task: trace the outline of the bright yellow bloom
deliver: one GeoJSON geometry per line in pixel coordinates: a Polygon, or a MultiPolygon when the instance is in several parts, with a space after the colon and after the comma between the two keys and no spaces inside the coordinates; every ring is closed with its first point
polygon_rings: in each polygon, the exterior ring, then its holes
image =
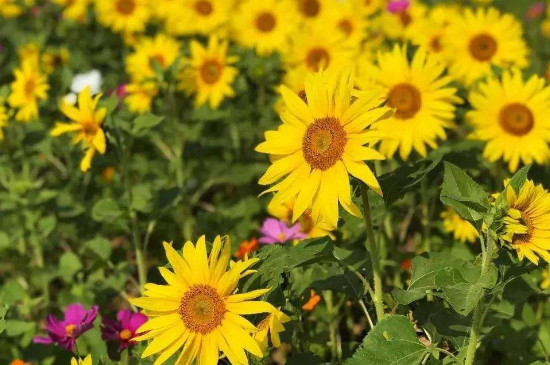
{"type": "Polygon", "coordinates": [[[166,19],[166,27],[168,32],[172,34],[184,35],[198,33],[205,35],[212,35],[225,36],[227,24],[236,0],[181,0],[176,11],[166,19]]]}
{"type": "Polygon", "coordinates": [[[515,66],[522,68],[528,66],[528,49],[523,37],[522,24],[510,14],[502,14],[495,8],[484,9],[480,8],[475,11],[467,8],[463,15],[458,17],[449,25],[443,46],[447,60],[450,64],[449,72],[453,78],[470,85],[479,78],[491,74],[493,66],[505,68],[515,66]]]}
{"type": "Polygon", "coordinates": [[[40,72],[37,62],[33,60],[23,60],[22,65],[14,71],[15,79],[11,85],[11,92],[8,98],[9,105],[13,108],[17,108],[18,110],[15,116],[15,120],[27,122],[39,117],[38,105],[38,101],[47,99],[47,92],[49,88],[47,81],[47,77],[40,72]]]}
{"type": "Polygon", "coordinates": [[[191,52],[191,58],[185,61],[189,64],[183,70],[180,75],[180,88],[190,94],[195,94],[195,104],[198,106],[208,103],[212,109],[217,109],[225,97],[233,97],[235,93],[231,86],[238,73],[237,69],[231,65],[237,61],[237,57],[227,55],[228,41],[219,41],[216,37],[212,36],[209,40],[208,45],[206,48],[197,41],[192,40],[190,44],[191,52]]]}
{"type": "Polygon", "coordinates": [[[219,236],[215,238],[209,257],[207,253],[205,237],[201,236],[195,245],[189,241],[184,244],[182,257],[170,244],[164,242],[164,248],[173,272],[163,267],[158,268],[168,285],[145,284],[144,297],[129,300],[133,304],[144,309],[149,320],[139,328],[138,332],[144,334],[134,339],[138,341],[153,339],[143,352],[142,358],[159,354],[154,364],[160,365],[183,347],[175,364],[190,364],[213,365],[217,364],[220,350],[226,357],[233,365],[249,364],[245,350],[259,357],[264,357],[261,348],[251,335],[257,331],[257,327],[242,316],[260,313],[273,313],[278,310],[266,301],[252,300],[266,294],[270,289],[260,289],[249,292],[237,292],[238,284],[241,277],[249,272],[249,267],[258,262],[258,258],[235,261],[228,270],[231,254],[231,242],[223,242],[219,236]]]}
{"type": "Polygon", "coordinates": [[[357,93],[357,99],[351,103],[354,79],[350,69],[340,70],[308,74],[305,85],[305,91],[301,97],[284,86],[279,88],[285,103],[285,108],[281,114],[282,125],[275,131],[265,132],[266,141],[256,147],[256,151],[270,155],[272,164],[258,182],[262,185],[276,184],[265,192],[276,192],[273,204],[280,204],[295,200],[292,219],[293,223],[309,208],[314,222],[326,221],[330,225],[336,228],[338,219],[338,202],[351,214],[360,217],[361,213],[351,200],[349,173],[361,180],[381,195],[379,183],[370,169],[363,161],[368,160],[384,159],[383,155],[364,145],[378,141],[378,135],[370,132],[367,128],[392,112],[389,107],[380,106],[384,100],[384,94],[378,89],[357,93]]]}
{"type": "Polygon", "coordinates": [[[53,2],[58,4],[64,7],[62,14],[64,18],[74,20],[80,22],[84,22],[86,18],[88,7],[91,4],[92,0],[53,0],[53,2]]]}
{"type": "Polygon", "coordinates": [[[22,63],[25,61],[31,62],[37,65],[39,64],[40,56],[40,47],[37,43],[33,42],[28,42],[18,48],[17,51],[19,62],[22,63]]]}
{"type": "Polygon", "coordinates": [[[141,82],[137,82],[131,83],[126,85],[126,89],[127,95],[124,100],[129,110],[135,113],[143,114],[150,111],[152,105],[153,99],[157,96],[158,92],[158,85],[153,81],[143,81],[141,82]]]}
{"type": "Polygon", "coordinates": [[[242,45],[255,48],[257,53],[262,56],[271,54],[276,51],[282,52],[287,51],[289,44],[289,38],[296,26],[296,15],[294,9],[288,1],[270,0],[256,1],[258,0],[246,0],[240,5],[238,13],[233,18],[233,22],[232,26],[235,39],[242,45]]]}
{"type": "Polygon", "coordinates": [[[80,359],[72,358],[71,361],[71,365],[91,365],[93,364],[91,355],[87,355],[85,359],[80,359]]]}
{"type": "Polygon", "coordinates": [[[544,270],[543,268],[542,276],[542,280],[539,286],[542,290],[545,290],[549,288],[550,286],[550,270],[547,266],[544,270]]]}
{"type": "Polygon", "coordinates": [[[518,257],[521,261],[525,257],[536,265],[539,263],[539,256],[549,263],[550,261],[550,223],[550,195],[546,189],[541,185],[535,185],[533,181],[527,180],[520,190],[518,195],[511,186],[507,186],[506,191],[506,198],[508,206],[508,215],[504,218],[505,230],[501,238],[510,243],[513,249],[517,251],[518,257]]]}
{"type": "Polygon", "coordinates": [[[134,52],[127,57],[126,62],[126,72],[130,75],[132,80],[142,80],[148,78],[153,78],[155,74],[154,67],[155,61],[160,69],[164,70],[172,65],[180,54],[180,49],[179,42],[175,39],[163,34],[158,34],[153,38],[143,38],[135,45],[134,52]]]}
{"type": "Polygon", "coordinates": [[[7,125],[9,117],[5,106],[3,100],[0,99],[0,140],[3,140],[4,138],[3,128],[7,125]]]}
{"type": "Polygon", "coordinates": [[[300,17],[303,22],[310,23],[320,21],[318,20],[323,19],[334,9],[335,1],[331,0],[286,0],[294,6],[296,12],[300,17]]]}
{"type": "Polygon", "coordinates": [[[534,161],[540,164],[546,163],[550,157],[550,150],[548,146],[550,139],[550,87],[545,86],[545,80],[534,74],[528,81],[524,82],[521,73],[517,70],[503,73],[501,82],[494,77],[479,85],[479,89],[471,91],[469,99],[473,109],[466,114],[466,118],[474,125],[475,130],[470,137],[488,142],[484,150],[484,157],[492,162],[502,159],[507,162],[511,172],[516,171],[521,160],[524,164],[530,164],[534,161]]]}
{"type": "Polygon", "coordinates": [[[467,242],[474,243],[479,236],[479,234],[475,227],[468,221],[459,216],[452,208],[448,207],[445,211],[441,213],[441,217],[443,220],[443,228],[446,232],[453,233],[453,238],[462,242],[467,242]]]}
{"type": "Polygon", "coordinates": [[[437,140],[446,138],[445,128],[450,128],[454,126],[455,107],[453,103],[460,103],[461,99],[455,95],[457,90],[448,86],[452,79],[443,75],[445,67],[432,56],[427,54],[424,49],[418,49],[410,63],[407,58],[407,49],[396,45],[392,51],[379,53],[377,59],[377,66],[372,66],[366,74],[367,78],[358,83],[361,89],[369,88],[372,83],[384,88],[389,106],[396,109],[393,116],[374,125],[374,129],[378,130],[383,137],[379,150],[388,157],[392,157],[399,148],[399,156],[404,160],[408,158],[414,148],[424,158],[427,154],[426,144],[432,148],[437,148],[437,140]]]}
{"type": "Polygon", "coordinates": [[[383,9],[384,9],[386,1],[384,0],[349,0],[362,16],[370,16],[374,14],[383,9]]]}
{"type": "Polygon", "coordinates": [[[265,352],[268,346],[268,335],[271,334],[271,341],[272,347],[277,348],[281,346],[281,343],[279,333],[285,331],[283,324],[291,320],[288,316],[278,309],[274,312],[268,314],[266,318],[261,321],[257,326],[258,330],[254,335],[254,338],[258,343],[263,352],[265,352]]]}
{"type": "MultiPolygon", "coordinates": [[[[331,232],[337,228],[324,221],[315,222],[312,218],[311,214],[311,210],[306,210],[298,219],[301,228],[300,231],[304,233],[308,238],[312,238],[329,236],[334,238],[331,232]]],[[[268,205],[267,211],[268,209],[269,214],[289,224],[292,224],[293,211],[295,202],[295,199],[289,202],[281,203],[274,200],[268,205]]]]}
{"type": "Polygon", "coordinates": [[[62,100],[60,105],[60,109],[71,121],[71,123],[65,123],[57,122],[50,134],[55,137],[65,133],[76,133],[73,139],[73,143],[76,144],[82,141],[85,143],[87,150],[81,162],[80,169],[84,172],[90,169],[91,163],[96,151],[104,155],[106,148],[106,141],[104,132],[101,127],[106,115],[107,108],[100,108],[96,111],[97,104],[102,95],[98,93],[93,99],[90,93],[90,88],[86,87],[78,96],[78,109],[62,100]]]}
{"type": "Polygon", "coordinates": [[[344,1],[342,2],[336,2],[330,13],[326,17],[323,21],[325,27],[332,28],[332,30],[339,34],[351,44],[355,47],[360,47],[361,42],[369,35],[366,33],[367,22],[363,14],[357,11],[357,8],[353,6],[353,3],[349,1],[344,1]]]}
{"type": "Polygon", "coordinates": [[[6,18],[11,18],[16,17],[22,14],[24,9],[20,6],[18,1],[16,0],[0,0],[0,16],[6,18]]]}
{"type": "Polygon", "coordinates": [[[149,0],[96,0],[96,9],[99,21],[106,26],[110,27],[114,32],[125,32],[130,33],[143,31],[150,16],[149,0]]]}

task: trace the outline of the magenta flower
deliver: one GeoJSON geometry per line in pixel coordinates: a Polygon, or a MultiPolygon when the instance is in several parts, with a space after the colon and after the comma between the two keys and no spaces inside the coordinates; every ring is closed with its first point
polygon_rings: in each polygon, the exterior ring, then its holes
{"type": "Polygon", "coordinates": [[[118,341],[120,346],[120,351],[135,343],[133,340],[137,335],[137,329],[147,321],[147,317],[141,313],[135,313],[130,310],[125,309],[118,311],[116,321],[104,317],[101,328],[102,338],[106,341],[118,341]]]}
{"type": "Polygon", "coordinates": [[[534,20],[543,15],[546,10],[546,4],[543,2],[536,2],[528,9],[526,17],[528,21],[534,20]]]}
{"type": "Polygon", "coordinates": [[[64,318],[62,322],[51,313],[46,319],[46,327],[49,337],[40,337],[38,336],[33,339],[33,343],[49,344],[56,343],[60,346],[72,352],[75,352],[75,342],[78,337],[85,332],[93,327],[93,323],[98,314],[98,307],[94,305],[90,310],[86,311],[83,305],[77,303],[68,305],[65,311],[64,318]]]}
{"type": "Polygon", "coordinates": [[[263,235],[259,240],[260,243],[268,244],[281,243],[297,239],[298,240],[304,239],[306,236],[304,233],[300,232],[300,224],[298,223],[290,227],[284,222],[273,218],[267,218],[263,223],[260,231],[263,235]]]}
{"type": "Polygon", "coordinates": [[[407,0],[396,0],[388,2],[387,7],[387,11],[391,13],[398,13],[405,12],[408,8],[410,6],[410,2],[407,0]]]}

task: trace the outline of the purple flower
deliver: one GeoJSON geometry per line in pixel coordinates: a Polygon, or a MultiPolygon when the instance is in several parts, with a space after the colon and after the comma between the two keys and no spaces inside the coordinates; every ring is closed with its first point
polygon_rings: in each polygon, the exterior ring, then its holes
{"type": "Polygon", "coordinates": [[[536,2],[528,9],[527,14],[526,16],[527,20],[533,20],[543,15],[546,9],[546,4],[543,2],[536,2]]]}
{"type": "Polygon", "coordinates": [[[391,13],[399,13],[404,12],[409,8],[410,4],[408,0],[396,0],[388,2],[387,7],[387,11],[391,13]]]}
{"type": "Polygon", "coordinates": [[[264,221],[260,231],[263,235],[259,240],[260,243],[268,244],[281,243],[296,239],[300,240],[305,238],[307,236],[302,232],[300,232],[300,224],[298,223],[290,227],[284,222],[273,218],[268,218],[264,221]]]}
{"type": "Polygon", "coordinates": [[[93,323],[98,313],[98,307],[94,305],[90,310],[86,311],[83,305],[77,303],[68,305],[65,311],[64,319],[62,322],[51,313],[46,319],[46,327],[49,337],[35,337],[32,342],[36,343],[49,344],[56,343],[60,346],[70,351],[75,352],[75,340],[82,334],[93,327],[93,323]]]}
{"type": "Polygon", "coordinates": [[[105,341],[118,341],[120,344],[120,351],[135,343],[133,340],[137,335],[137,331],[141,325],[142,325],[147,321],[147,317],[141,313],[135,313],[130,310],[125,309],[118,311],[116,321],[104,317],[101,328],[102,336],[105,341]]]}

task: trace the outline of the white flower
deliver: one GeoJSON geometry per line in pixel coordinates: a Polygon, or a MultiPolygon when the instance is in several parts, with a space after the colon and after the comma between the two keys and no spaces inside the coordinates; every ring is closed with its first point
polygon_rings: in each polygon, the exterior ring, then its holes
{"type": "Polygon", "coordinates": [[[92,95],[99,93],[101,89],[102,81],[102,76],[99,70],[93,70],[87,73],[77,74],[72,79],[70,88],[72,92],[78,94],[88,86],[90,87],[91,96],[92,95]]]}

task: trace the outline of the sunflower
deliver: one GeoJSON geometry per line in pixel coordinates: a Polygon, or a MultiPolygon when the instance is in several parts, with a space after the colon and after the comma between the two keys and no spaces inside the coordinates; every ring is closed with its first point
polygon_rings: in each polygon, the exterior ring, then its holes
{"type": "Polygon", "coordinates": [[[295,200],[293,208],[292,222],[296,221],[303,213],[310,209],[313,222],[326,221],[331,227],[336,227],[338,219],[338,202],[351,214],[360,217],[361,213],[351,200],[349,174],[353,175],[381,194],[380,186],[371,170],[363,161],[380,159],[384,158],[381,154],[363,145],[377,141],[377,136],[366,128],[390,114],[390,108],[382,106],[384,95],[380,90],[376,89],[359,93],[352,103],[352,94],[354,79],[350,68],[316,73],[309,73],[306,80],[304,93],[301,97],[282,85],[280,91],[285,103],[285,109],[281,114],[282,125],[275,131],[265,132],[266,141],[256,147],[256,151],[270,155],[272,164],[258,182],[263,186],[281,181],[266,191],[275,193],[273,204],[283,203],[295,200]]]}
{"type": "Polygon", "coordinates": [[[6,18],[11,18],[16,17],[22,14],[23,12],[23,8],[18,4],[20,3],[16,0],[0,0],[0,16],[6,18]]]}
{"type": "Polygon", "coordinates": [[[294,4],[295,10],[302,22],[315,22],[321,19],[325,18],[325,16],[331,13],[334,8],[335,2],[332,0],[285,0],[294,4]]]}
{"type": "MultiPolygon", "coordinates": [[[[334,238],[331,232],[337,228],[324,221],[314,222],[311,215],[311,210],[306,210],[298,219],[301,229],[300,229],[308,238],[312,238],[329,236],[334,238]]],[[[269,214],[288,224],[292,224],[293,210],[295,202],[295,199],[288,202],[281,203],[274,200],[269,204],[267,209],[269,214]]]]}
{"type": "Polygon", "coordinates": [[[143,38],[134,46],[134,52],[127,57],[126,62],[126,72],[130,75],[132,80],[142,80],[148,78],[153,78],[155,75],[155,63],[161,70],[165,70],[172,65],[180,54],[180,49],[179,42],[175,39],[160,33],[153,38],[143,38]]]}
{"type": "Polygon", "coordinates": [[[376,21],[377,21],[382,32],[390,39],[410,39],[410,29],[413,28],[416,22],[424,18],[426,14],[427,8],[424,4],[417,0],[410,0],[410,6],[405,10],[392,13],[385,10],[376,21]]]}
{"type": "Polygon", "coordinates": [[[294,29],[296,21],[296,15],[293,8],[288,1],[268,0],[259,1],[253,0],[247,0],[242,3],[236,16],[233,17],[234,21],[232,26],[236,40],[242,45],[255,48],[258,55],[263,56],[268,55],[276,51],[283,52],[287,50],[289,43],[289,37],[294,29]]]}
{"type": "Polygon", "coordinates": [[[546,189],[541,185],[535,185],[533,181],[527,180],[518,193],[510,186],[508,185],[505,190],[508,207],[507,215],[504,219],[504,231],[501,237],[504,241],[510,243],[512,248],[516,250],[520,261],[525,257],[536,265],[538,264],[539,256],[550,263],[550,240],[550,195],[546,189]]]}
{"type": "Polygon", "coordinates": [[[450,128],[454,126],[455,107],[452,103],[460,103],[461,99],[456,96],[457,89],[446,86],[452,81],[448,76],[441,76],[446,68],[423,49],[418,49],[410,63],[407,59],[407,49],[396,45],[392,51],[379,53],[377,57],[377,66],[372,66],[367,74],[370,77],[358,83],[361,88],[368,88],[370,83],[382,86],[386,91],[387,102],[390,107],[395,108],[395,112],[392,117],[378,123],[374,126],[384,137],[380,145],[380,151],[388,157],[392,157],[398,149],[401,159],[406,160],[414,148],[424,158],[427,154],[426,144],[433,149],[437,147],[437,139],[446,139],[445,128],[450,128]]]}
{"type": "Polygon", "coordinates": [[[159,93],[158,86],[156,82],[148,80],[138,81],[127,84],[125,88],[127,93],[127,95],[124,100],[130,111],[141,114],[148,112],[151,108],[153,100],[159,93]]]}
{"type": "Polygon", "coordinates": [[[449,25],[444,46],[446,57],[450,63],[449,72],[455,79],[470,85],[479,78],[491,74],[493,66],[504,68],[515,66],[522,68],[528,66],[528,48],[523,39],[522,24],[509,14],[501,14],[497,9],[493,8],[486,9],[480,8],[475,11],[466,9],[463,15],[458,17],[449,25]]]}
{"type": "Polygon", "coordinates": [[[74,20],[80,22],[85,22],[87,10],[92,0],[53,0],[53,2],[64,7],[62,14],[64,18],[74,20]]]}
{"type": "Polygon", "coordinates": [[[96,151],[101,154],[105,154],[106,146],[105,134],[101,127],[106,115],[107,109],[103,108],[96,109],[102,94],[96,94],[93,99],[88,86],[78,95],[78,108],[62,101],[60,105],[60,109],[72,122],[68,123],[57,122],[50,134],[55,137],[69,132],[76,133],[72,143],[78,143],[82,141],[85,143],[87,150],[81,162],[80,169],[84,172],[90,169],[91,163],[96,151]]]}
{"type": "Polygon", "coordinates": [[[285,331],[283,324],[288,322],[291,320],[288,316],[278,309],[276,311],[268,314],[267,317],[260,322],[257,327],[258,331],[254,334],[254,338],[258,343],[261,349],[265,352],[268,346],[268,336],[270,333],[272,347],[277,348],[281,346],[281,342],[280,338],[279,333],[285,331]]]}
{"type": "Polygon", "coordinates": [[[534,161],[539,164],[545,164],[550,159],[550,150],[548,146],[550,139],[550,87],[545,86],[545,80],[538,76],[534,75],[525,83],[521,74],[517,69],[509,72],[504,72],[501,81],[495,78],[491,78],[479,85],[479,89],[470,92],[469,99],[473,109],[466,114],[466,119],[472,123],[475,129],[470,138],[482,140],[488,142],[484,150],[484,157],[492,162],[502,159],[508,163],[509,170],[513,173],[517,170],[519,163],[530,164],[534,161]]]}
{"type": "Polygon", "coordinates": [[[179,6],[180,10],[167,18],[166,25],[167,31],[173,34],[184,35],[198,33],[205,35],[215,34],[221,36],[225,35],[226,27],[230,15],[234,6],[235,0],[181,0],[179,6]]]}
{"type": "Polygon", "coordinates": [[[131,33],[143,31],[150,16],[149,0],[96,0],[96,8],[99,21],[106,26],[110,27],[113,31],[118,32],[131,33]]]}
{"type": "Polygon", "coordinates": [[[259,357],[263,356],[261,348],[251,335],[258,329],[242,315],[277,312],[277,309],[267,302],[254,300],[270,290],[262,289],[236,294],[239,279],[249,272],[249,267],[260,260],[256,258],[236,262],[227,270],[231,254],[231,243],[222,241],[219,236],[215,239],[209,256],[207,256],[205,237],[201,236],[195,245],[188,241],[183,248],[183,257],[179,255],[171,245],[165,242],[164,247],[173,272],[163,267],[159,268],[161,274],[169,285],[146,284],[143,298],[130,299],[131,303],[144,309],[149,319],[137,332],[145,334],[135,338],[136,341],[153,339],[142,353],[143,358],[160,353],[154,364],[160,365],[183,347],[176,364],[191,364],[195,360],[202,365],[217,365],[220,350],[232,364],[248,364],[245,350],[259,357]]]}
{"type": "Polygon", "coordinates": [[[8,98],[9,105],[13,108],[17,108],[18,110],[15,116],[15,120],[27,122],[39,117],[38,105],[38,101],[47,99],[47,92],[49,88],[46,76],[40,72],[37,62],[33,59],[23,60],[21,67],[14,71],[15,79],[11,85],[11,92],[8,98]]]}
{"type": "Polygon", "coordinates": [[[237,69],[231,65],[237,61],[237,57],[227,55],[228,41],[221,41],[213,35],[209,40],[207,48],[203,47],[199,42],[192,40],[190,44],[191,54],[191,58],[187,60],[188,66],[184,68],[180,75],[180,88],[190,94],[195,94],[195,104],[199,106],[208,102],[211,108],[217,109],[225,97],[233,97],[235,93],[231,86],[238,73],[237,69]]]}
{"type": "Polygon", "coordinates": [[[460,217],[452,208],[448,207],[445,211],[441,213],[441,217],[443,220],[443,227],[444,231],[449,233],[453,233],[453,238],[462,242],[467,242],[474,243],[479,236],[479,234],[475,227],[468,221],[460,217]]]}
{"type": "Polygon", "coordinates": [[[345,39],[347,40],[357,48],[368,35],[366,31],[367,26],[367,22],[364,16],[354,7],[352,3],[348,1],[349,2],[337,2],[330,13],[327,16],[325,21],[329,27],[331,27],[345,39]]]}

